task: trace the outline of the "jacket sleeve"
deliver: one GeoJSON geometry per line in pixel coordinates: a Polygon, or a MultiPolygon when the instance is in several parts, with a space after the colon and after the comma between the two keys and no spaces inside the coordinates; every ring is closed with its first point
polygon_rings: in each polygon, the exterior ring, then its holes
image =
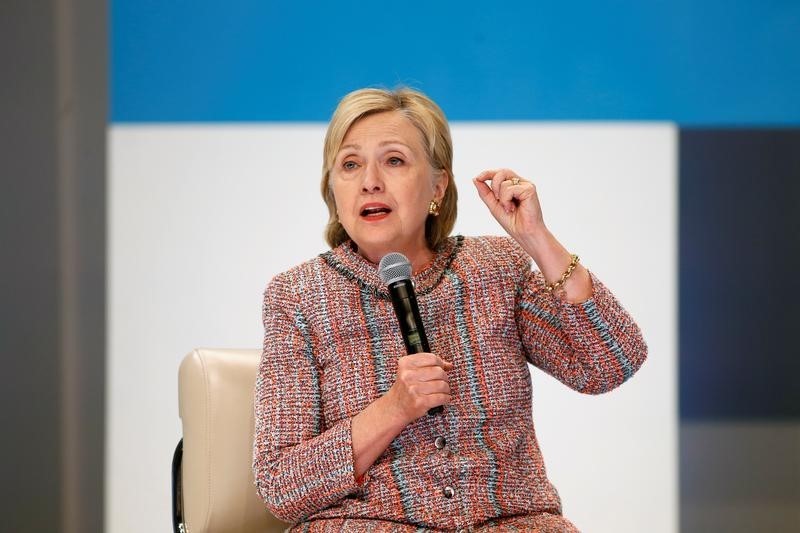
{"type": "Polygon", "coordinates": [[[354,478],[352,446],[351,419],[343,419],[329,427],[325,427],[322,405],[320,374],[307,321],[292,298],[290,284],[278,278],[272,281],[264,293],[263,318],[265,337],[254,397],[255,420],[253,467],[256,489],[273,515],[287,522],[297,522],[335,503],[359,488],[354,478]]]}
{"type": "Polygon", "coordinates": [[[517,296],[516,319],[526,356],[533,364],[577,391],[589,394],[598,394],[612,390],[627,380],[641,367],[647,356],[647,347],[639,327],[608,289],[590,272],[593,287],[591,297],[584,302],[574,304],[562,301],[545,290],[545,280],[539,271],[530,271],[525,274],[517,296]]]}

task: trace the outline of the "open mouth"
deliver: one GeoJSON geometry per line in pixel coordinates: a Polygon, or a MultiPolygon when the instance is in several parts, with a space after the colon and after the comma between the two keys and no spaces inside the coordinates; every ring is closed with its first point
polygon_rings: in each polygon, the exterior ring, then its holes
{"type": "Polygon", "coordinates": [[[374,205],[370,206],[366,206],[360,211],[360,216],[366,218],[381,218],[389,214],[392,210],[388,207],[383,205],[374,205]]]}

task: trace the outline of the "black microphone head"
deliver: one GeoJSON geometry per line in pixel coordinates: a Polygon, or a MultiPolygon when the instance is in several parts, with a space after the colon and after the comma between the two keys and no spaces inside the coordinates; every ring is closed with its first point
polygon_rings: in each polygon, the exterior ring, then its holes
{"type": "Polygon", "coordinates": [[[378,273],[382,281],[387,285],[402,280],[411,280],[412,267],[410,261],[402,254],[398,252],[393,252],[386,255],[380,260],[378,268],[378,273]]]}

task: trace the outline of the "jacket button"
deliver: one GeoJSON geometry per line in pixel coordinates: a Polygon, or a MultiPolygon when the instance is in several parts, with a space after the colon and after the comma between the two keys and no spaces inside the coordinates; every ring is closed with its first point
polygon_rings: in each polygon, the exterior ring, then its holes
{"type": "Polygon", "coordinates": [[[441,451],[446,445],[446,439],[442,436],[437,436],[434,443],[436,448],[441,451]]]}
{"type": "Polygon", "coordinates": [[[442,492],[443,492],[444,497],[449,499],[452,498],[455,492],[453,488],[449,486],[445,486],[447,487],[444,487],[442,492]]]}

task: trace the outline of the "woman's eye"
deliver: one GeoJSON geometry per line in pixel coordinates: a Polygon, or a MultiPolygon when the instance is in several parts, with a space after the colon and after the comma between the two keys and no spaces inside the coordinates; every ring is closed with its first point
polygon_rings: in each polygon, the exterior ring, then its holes
{"type": "Polygon", "coordinates": [[[342,167],[346,170],[352,170],[356,169],[358,165],[353,161],[345,161],[342,165],[342,167]]]}
{"type": "Polygon", "coordinates": [[[403,160],[397,157],[393,157],[389,158],[388,163],[391,166],[399,166],[403,164],[403,160]]]}

